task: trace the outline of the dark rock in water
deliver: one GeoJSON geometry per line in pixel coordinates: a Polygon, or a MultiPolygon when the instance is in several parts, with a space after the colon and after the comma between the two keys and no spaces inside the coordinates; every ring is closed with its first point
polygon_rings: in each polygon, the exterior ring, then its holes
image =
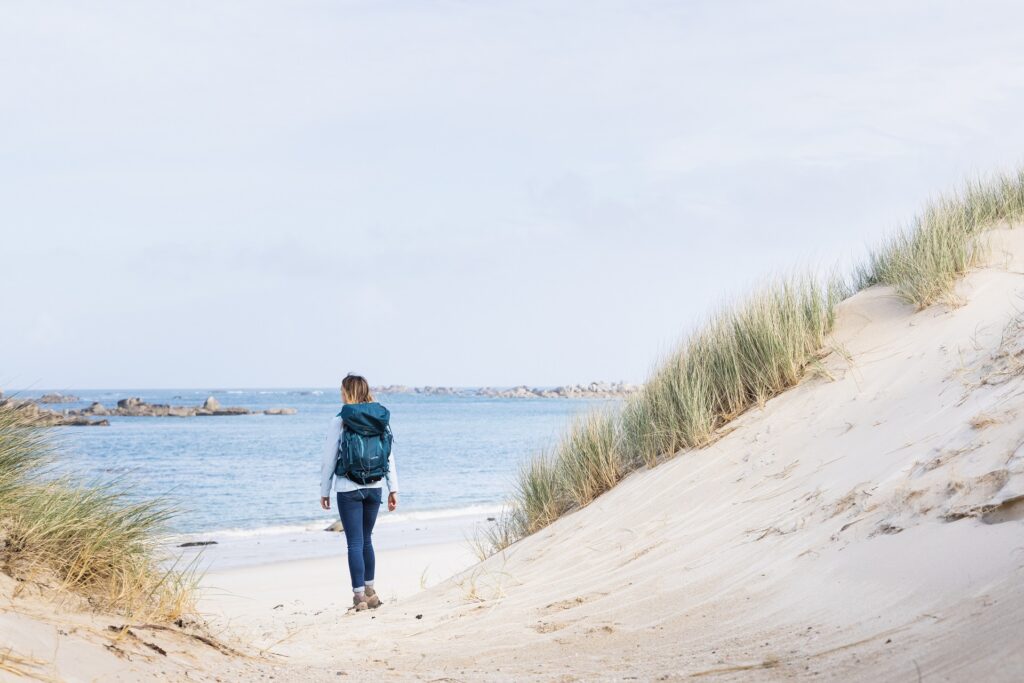
{"type": "Polygon", "coordinates": [[[109,426],[109,420],[105,419],[97,420],[91,420],[83,416],[65,416],[60,422],[56,423],[61,426],[109,426]]]}
{"type": "Polygon", "coordinates": [[[336,521],[323,530],[330,532],[342,532],[344,529],[342,523],[339,521],[336,521]]]}
{"type": "Polygon", "coordinates": [[[105,406],[98,402],[93,402],[90,406],[82,411],[82,414],[98,415],[109,415],[109,412],[105,406]]]}
{"type": "Polygon", "coordinates": [[[63,415],[53,413],[49,414],[42,414],[39,419],[42,426],[109,426],[109,421],[105,419],[99,420],[91,420],[85,416],[75,415],[63,415]]]}
{"type": "Polygon", "coordinates": [[[190,547],[205,546],[214,545],[219,542],[213,541],[192,541],[180,544],[178,547],[190,547]]]}
{"type": "Polygon", "coordinates": [[[146,404],[140,397],[131,397],[129,398],[121,399],[117,401],[117,408],[125,410],[129,410],[146,404]]]}
{"type": "Polygon", "coordinates": [[[251,411],[243,407],[225,407],[212,411],[212,415],[216,416],[235,415],[246,415],[251,414],[251,411]]]}

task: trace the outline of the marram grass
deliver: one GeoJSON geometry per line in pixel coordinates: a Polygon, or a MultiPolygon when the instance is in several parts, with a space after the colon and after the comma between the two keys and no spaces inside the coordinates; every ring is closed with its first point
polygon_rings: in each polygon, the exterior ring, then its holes
{"type": "Polygon", "coordinates": [[[967,184],[962,191],[928,203],[921,215],[870,255],[866,265],[858,269],[852,286],[835,277],[823,282],[810,276],[781,279],[738,303],[715,312],[653,371],[646,383],[615,412],[601,411],[578,420],[567,430],[552,453],[542,453],[526,463],[519,472],[516,490],[503,515],[474,542],[481,557],[507,547],[518,539],[538,531],[570,511],[585,506],[631,472],[689,449],[701,448],[713,440],[720,427],[753,406],[761,404],[799,382],[808,367],[816,361],[832,327],[838,302],[861,289],[876,285],[891,286],[904,300],[923,308],[948,296],[959,278],[980,261],[984,244],[976,238],[987,229],[1024,220],[1024,169],[967,184]]]}
{"type": "Polygon", "coordinates": [[[543,528],[565,513],[584,506],[609,489],[629,473],[685,448],[697,448],[709,443],[720,425],[798,382],[808,364],[814,361],[833,322],[835,306],[846,290],[835,284],[822,284],[810,277],[782,279],[744,302],[716,313],[661,364],[644,386],[617,411],[600,410],[577,420],[566,432],[552,453],[536,457],[521,468],[514,500],[485,540],[496,550],[543,528]]]}
{"type": "Polygon", "coordinates": [[[171,620],[193,610],[196,575],[189,567],[181,571],[162,567],[158,540],[174,511],[158,501],[129,503],[123,492],[103,484],[80,485],[67,478],[55,479],[41,476],[56,453],[42,428],[26,423],[15,410],[0,408],[0,569],[11,576],[56,580],[62,587],[87,598],[94,607],[152,620],[171,620]]]}
{"type": "Polygon", "coordinates": [[[907,228],[899,232],[871,255],[867,264],[858,274],[861,288],[878,284],[893,286],[905,300],[922,308],[942,299],[950,293],[957,280],[982,258],[983,246],[976,238],[983,232],[1001,224],[1009,225],[1024,218],[1024,166],[1015,172],[996,175],[988,179],[968,183],[960,192],[940,197],[927,205],[921,215],[907,228]]]}

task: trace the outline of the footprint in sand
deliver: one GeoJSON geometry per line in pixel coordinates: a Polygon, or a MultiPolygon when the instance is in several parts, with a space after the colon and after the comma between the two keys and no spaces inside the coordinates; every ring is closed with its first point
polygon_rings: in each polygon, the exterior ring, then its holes
{"type": "Polygon", "coordinates": [[[608,595],[608,593],[593,593],[582,596],[578,596],[570,599],[558,601],[547,605],[539,611],[543,613],[553,613],[574,608],[598,598],[608,595]]]}

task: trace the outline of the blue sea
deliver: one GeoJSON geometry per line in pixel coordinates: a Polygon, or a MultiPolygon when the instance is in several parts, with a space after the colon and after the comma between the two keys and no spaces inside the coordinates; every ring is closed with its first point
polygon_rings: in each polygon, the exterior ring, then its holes
{"type": "MultiPolygon", "coordinates": [[[[298,414],[188,417],[110,417],[109,427],[63,427],[52,430],[62,446],[58,469],[84,482],[113,482],[129,491],[132,498],[163,498],[180,511],[169,530],[180,537],[224,537],[254,535],[322,527],[334,514],[319,509],[319,478],[321,451],[330,419],[341,409],[336,389],[154,390],[122,390],[75,391],[81,402],[47,406],[54,409],[87,407],[93,400],[114,408],[118,399],[137,396],[150,403],[197,406],[212,395],[224,406],[242,406],[257,412],[270,408],[296,408],[298,414]]],[[[603,400],[517,399],[396,394],[377,397],[391,410],[395,458],[400,480],[400,517],[413,520],[438,519],[450,516],[495,514],[513,490],[517,467],[533,454],[552,445],[573,416],[608,402],[603,400]]],[[[47,392],[21,392],[21,398],[30,398],[47,392]]]]}

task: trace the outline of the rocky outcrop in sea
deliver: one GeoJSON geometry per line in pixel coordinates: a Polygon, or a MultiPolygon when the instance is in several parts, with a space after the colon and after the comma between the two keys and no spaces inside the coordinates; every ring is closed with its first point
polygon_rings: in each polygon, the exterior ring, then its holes
{"type": "Polygon", "coordinates": [[[585,385],[579,384],[559,386],[552,388],[544,388],[530,387],[523,385],[506,389],[487,387],[478,390],[476,395],[498,398],[619,398],[635,393],[637,386],[620,382],[611,383],[601,382],[592,382],[585,385]]]}
{"type": "MultiPolygon", "coordinates": [[[[63,403],[81,400],[76,397],[72,397],[50,394],[38,399],[4,399],[0,391],[0,410],[16,411],[17,418],[26,424],[43,427],[62,426],[109,426],[108,416],[129,417],[182,417],[250,415],[255,412],[245,407],[222,406],[218,400],[211,396],[200,406],[180,406],[165,404],[151,404],[138,397],[119,399],[115,407],[108,407],[99,402],[93,402],[87,408],[58,411],[40,406],[45,403],[63,403]],[[48,397],[60,397],[62,400],[43,400],[48,397]]],[[[296,408],[278,407],[260,411],[266,415],[292,415],[297,413],[296,408]]]]}
{"type": "Polygon", "coordinates": [[[109,408],[98,402],[94,402],[86,408],[76,411],[68,411],[72,415],[95,416],[163,417],[179,417],[241,415],[252,414],[249,409],[241,407],[222,407],[217,399],[210,397],[200,406],[180,406],[165,404],[151,404],[138,397],[131,397],[118,400],[116,406],[109,408]]]}
{"type": "Polygon", "coordinates": [[[639,387],[623,382],[592,382],[588,384],[578,384],[553,387],[531,387],[524,385],[509,388],[493,387],[471,388],[425,386],[421,387],[410,387],[403,385],[389,385],[372,388],[374,393],[385,394],[404,394],[498,398],[620,398],[634,393],[639,387]]]}
{"type": "Polygon", "coordinates": [[[0,403],[0,411],[13,411],[17,419],[27,425],[43,427],[60,426],[109,426],[109,421],[105,419],[95,420],[81,414],[73,414],[69,411],[60,412],[40,407],[34,400],[2,399],[0,403]]]}
{"type": "MultiPolygon", "coordinates": [[[[68,415],[89,416],[169,417],[222,416],[247,415],[255,413],[248,408],[232,406],[223,406],[215,397],[209,396],[201,406],[180,406],[165,404],[151,404],[138,397],[119,399],[115,408],[109,408],[98,402],[93,402],[89,407],[76,411],[68,411],[68,415]]],[[[291,415],[297,412],[295,408],[270,408],[262,411],[265,415],[291,415]]]]}
{"type": "Polygon", "coordinates": [[[58,393],[47,393],[37,399],[34,399],[35,402],[41,404],[51,404],[76,403],[82,401],[79,397],[72,395],[66,395],[58,393]]]}

